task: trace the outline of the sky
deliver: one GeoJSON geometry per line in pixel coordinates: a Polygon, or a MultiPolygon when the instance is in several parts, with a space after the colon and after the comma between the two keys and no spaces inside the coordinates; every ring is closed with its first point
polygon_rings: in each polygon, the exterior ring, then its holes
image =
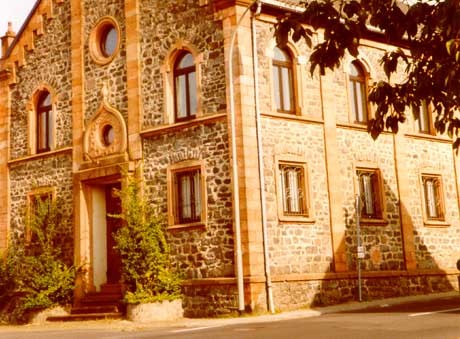
{"type": "Polygon", "coordinates": [[[13,24],[13,31],[18,32],[27,16],[30,12],[35,4],[36,0],[0,0],[0,36],[4,36],[7,29],[7,24],[10,20],[13,24]]]}

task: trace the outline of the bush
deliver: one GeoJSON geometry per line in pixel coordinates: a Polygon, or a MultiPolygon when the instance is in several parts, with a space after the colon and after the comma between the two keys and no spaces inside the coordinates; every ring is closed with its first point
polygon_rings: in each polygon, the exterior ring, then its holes
{"type": "Polygon", "coordinates": [[[28,217],[28,239],[20,239],[12,239],[5,258],[0,265],[0,296],[14,293],[20,296],[13,311],[18,321],[26,321],[26,315],[29,311],[43,309],[54,306],[67,304],[72,301],[75,277],[75,268],[64,261],[62,250],[62,235],[67,230],[63,222],[63,217],[58,208],[58,203],[48,198],[44,199],[38,198],[35,202],[33,212],[28,217]]]}
{"type": "Polygon", "coordinates": [[[142,303],[176,299],[181,296],[181,280],[177,272],[171,265],[168,243],[165,234],[164,224],[156,215],[152,207],[140,195],[139,182],[129,176],[127,184],[120,192],[123,214],[113,217],[119,217],[125,222],[115,235],[116,247],[120,253],[122,264],[122,275],[124,282],[127,286],[125,301],[129,303],[142,303]]]}

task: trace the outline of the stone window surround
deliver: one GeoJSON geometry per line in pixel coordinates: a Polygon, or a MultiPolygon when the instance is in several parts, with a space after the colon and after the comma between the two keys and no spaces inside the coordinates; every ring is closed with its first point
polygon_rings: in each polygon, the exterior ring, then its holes
{"type": "MultiPolygon", "coordinates": [[[[381,218],[369,218],[361,217],[360,220],[361,225],[370,226],[384,226],[388,224],[388,222],[386,219],[386,207],[385,192],[384,188],[382,171],[380,169],[375,163],[364,161],[359,161],[354,164],[353,169],[354,186],[355,196],[359,194],[359,189],[360,185],[359,180],[357,173],[361,170],[368,171],[375,171],[378,176],[378,194],[377,198],[380,205],[381,214],[381,218]]],[[[352,201],[355,202],[354,196],[352,201]]]]}
{"type": "Polygon", "coordinates": [[[45,84],[40,84],[36,89],[27,105],[28,117],[28,138],[29,154],[32,155],[39,154],[37,151],[37,108],[38,102],[42,93],[46,91],[50,94],[51,98],[51,118],[49,122],[52,126],[51,131],[51,135],[49,135],[50,141],[49,146],[50,150],[46,152],[40,152],[40,154],[45,154],[55,149],[56,139],[56,114],[55,109],[57,98],[57,94],[49,85],[45,84]]]}
{"type": "Polygon", "coordinates": [[[277,206],[278,218],[279,222],[283,222],[290,223],[294,222],[299,223],[315,223],[314,216],[313,205],[311,202],[311,195],[309,179],[310,177],[309,169],[304,157],[297,155],[277,155],[275,158],[275,176],[276,186],[277,206]],[[304,181],[303,181],[305,196],[305,205],[307,211],[307,215],[285,215],[283,208],[283,196],[280,177],[281,176],[280,167],[281,164],[293,165],[303,167],[303,171],[304,181]]]}
{"type": "Polygon", "coordinates": [[[191,53],[195,63],[196,87],[197,105],[195,118],[203,117],[202,99],[202,91],[201,87],[202,77],[201,66],[203,63],[203,53],[200,53],[198,49],[192,44],[186,41],[178,40],[170,49],[164,63],[161,67],[161,72],[163,77],[164,87],[164,123],[168,125],[175,124],[175,97],[174,74],[174,68],[177,58],[181,56],[184,51],[191,53]]]}
{"type": "Polygon", "coordinates": [[[170,165],[167,169],[167,189],[168,211],[168,230],[179,229],[186,229],[200,227],[206,227],[207,223],[207,194],[205,170],[204,160],[186,160],[170,165]],[[177,173],[189,171],[199,169],[200,169],[201,191],[201,214],[200,221],[186,224],[179,224],[177,218],[177,194],[175,182],[175,177],[177,173]]]}
{"type": "Polygon", "coordinates": [[[305,104],[304,93],[302,89],[302,79],[307,78],[303,71],[305,68],[307,63],[307,59],[305,56],[301,55],[295,44],[289,41],[283,50],[290,54],[292,62],[292,77],[294,104],[294,112],[278,112],[274,92],[273,66],[274,52],[274,48],[276,45],[276,41],[272,40],[268,45],[265,55],[269,60],[270,67],[269,74],[269,86],[271,102],[270,107],[273,115],[284,116],[302,116],[302,108],[305,104]]]}
{"type": "Polygon", "coordinates": [[[50,196],[53,203],[56,198],[56,187],[50,186],[44,186],[40,187],[34,189],[27,194],[27,222],[25,226],[25,243],[27,244],[31,242],[32,236],[31,230],[28,226],[29,222],[30,222],[33,209],[33,202],[36,197],[40,197],[46,195],[50,196]]]}
{"type": "Polygon", "coordinates": [[[423,220],[424,226],[431,227],[446,227],[451,225],[446,218],[445,198],[443,186],[442,174],[438,171],[428,169],[424,169],[420,171],[419,180],[420,192],[423,220]],[[436,219],[432,219],[428,217],[426,209],[426,201],[424,185],[423,180],[425,178],[435,178],[439,180],[440,186],[440,190],[439,194],[440,202],[442,213],[442,218],[436,219]]]}
{"type": "Polygon", "coordinates": [[[90,55],[93,61],[97,64],[102,66],[107,64],[111,62],[115,58],[118,53],[120,49],[121,41],[121,32],[120,27],[116,19],[110,16],[106,16],[99,19],[91,31],[88,44],[89,48],[90,55]],[[106,56],[101,49],[101,40],[103,37],[106,30],[111,26],[116,29],[118,36],[117,45],[114,51],[110,56],[106,56]]]}

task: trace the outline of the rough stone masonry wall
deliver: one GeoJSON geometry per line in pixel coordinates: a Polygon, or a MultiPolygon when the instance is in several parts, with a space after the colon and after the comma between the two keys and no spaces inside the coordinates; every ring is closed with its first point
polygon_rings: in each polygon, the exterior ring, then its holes
{"type": "Polygon", "coordinates": [[[162,70],[166,64],[172,47],[181,40],[193,45],[203,57],[201,68],[201,95],[199,99],[202,105],[203,115],[213,114],[226,111],[226,89],[224,59],[223,34],[221,22],[214,20],[211,0],[206,6],[199,6],[198,1],[189,1],[185,0],[171,1],[146,0],[140,3],[141,18],[140,25],[142,27],[141,44],[142,92],[144,110],[143,125],[147,127],[164,124],[165,109],[165,91],[162,70]]]}
{"type": "Polygon", "coordinates": [[[62,154],[55,156],[32,160],[12,165],[10,169],[11,223],[12,229],[19,238],[23,238],[26,221],[26,215],[28,199],[28,193],[37,188],[44,187],[54,188],[59,202],[59,209],[63,216],[63,229],[61,230],[64,255],[67,262],[73,263],[73,233],[72,226],[73,208],[72,175],[72,159],[71,154],[62,154]]]}
{"type": "MultiPolygon", "coordinates": [[[[26,64],[17,70],[17,83],[12,90],[12,100],[10,156],[12,160],[28,155],[28,114],[27,105],[32,101],[32,96],[39,86],[45,84],[51,87],[55,94],[53,108],[53,113],[55,117],[55,149],[72,146],[71,78],[70,33],[70,2],[67,1],[54,6],[54,18],[44,20],[44,35],[34,35],[34,49],[30,52],[26,52],[26,64]]],[[[24,231],[27,202],[27,195],[34,189],[41,187],[55,187],[58,199],[63,202],[61,210],[64,216],[65,230],[63,234],[65,245],[64,251],[68,261],[73,262],[73,244],[72,221],[73,208],[72,187],[72,165],[71,154],[61,154],[23,161],[19,163],[10,165],[9,180],[10,184],[11,222],[12,231],[22,236],[24,231]]]]}
{"type": "Polygon", "coordinates": [[[298,273],[310,273],[329,272],[332,259],[328,191],[325,164],[325,156],[322,125],[312,125],[294,121],[265,118],[263,122],[263,140],[267,210],[267,222],[269,233],[269,247],[272,275],[280,275],[298,273]],[[276,167],[275,156],[282,160],[292,155],[305,162],[308,168],[308,183],[310,191],[310,217],[312,223],[279,221],[277,191],[276,184],[279,179],[276,175],[276,167]]]}
{"type": "MultiPolygon", "coordinates": [[[[356,276],[348,278],[336,278],[323,280],[297,281],[292,281],[273,284],[273,293],[275,297],[274,302],[277,309],[285,311],[303,308],[309,306],[325,306],[352,301],[358,301],[358,280],[356,276]]],[[[393,276],[367,277],[363,277],[362,282],[362,299],[365,301],[396,297],[415,295],[424,295],[432,293],[449,292],[454,288],[458,288],[457,275],[451,275],[447,276],[441,275],[391,275],[393,276]]]]}
{"type": "Polygon", "coordinates": [[[357,242],[355,208],[354,204],[358,189],[356,170],[362,163],[372,165],[379,169],[383,185],[383,192],[382,205],[384,209],[383,218],[386,224],[378,225],[372,225],[362,222],[361,229],[361,239],[366,255],[362,262],[362,269],[371,271],[378,270],[404,270],[403,246],[401,230],[400,215],[398,206],[399,196],[393,150],[393,139],[391,135],[381,135],[375,142],[366,131],[360,131],[344,129],[339,129],[337,134],[338,152],[339,162],[343,175],[340,181],[335,181],[343,191],[344,202],[342,206],[335,206],[344,210],[344,218],[346,222],[345,243],[347,250],[348,267],[352,270],[356,270],[356,262],[357,242]]]}
{"type": "MultiPolygon", "coordinates": [[[[295,96],[300,108],[301,117],[307,118],[322,119],[319,72],[315,72],[311,77],[309,70],[310,65],[307,62],[311,54],[311,51],[302,39],[297,44],[289,44],[288,48],[291,52],[294,63],[296,86],[295,96]]],[[[273,25],[265,22],[256,22],[259,81],[259,87],[260,109],[263,114],[276,113],[275,100],[273,96],[273,76],[272,65],[273,49],[276,44],[275,38],[273,32],[273,25]]]]}
{"type": "Polygon", "coordinates": [[[55,91],[57,97],[53,98],[57,102],[52,106],[55,117],[56,149],[72,145],[72,131],[71,94],[71,65],[70,32],[70,2],[66,1],[54,7],[54,18],[44,20],[44,35],[34,35],[34,49],[30,52],[26,52],[26,63],[17,70],[17,84],[12,88],[11,99],[11,124],[10,159],[26,156],[28,153],[28,104],[32,102],[32,96],[41,85],[45,84],[55,91]]]}
{"type": "Polygon", "coordinates": [[[320,85],[318,76],[310,77],[307,63],[297,62],[308,59],[311,52],[302,40],[291,49],[296,75],[297,95],[296,99],[300,107],[301,115],[284,114],[286,119],[268,116],[277,112],[274,105],[272,77],[272,65],[273,49],[276,44],[271,24],[257,21],[257,45],[259,69],[259,90],[261,111],[264,115],[262,126],[266,199],[267,209],[267,222],[269,233],[269,245],[271,272],[274,276],[291,274],[329,272],[331,267],[332,257],[329,218],[328,194],[325,163],[324,136],[322,124],[311,124],[303,120],[309,118],[322,119],[320,85]],[[308,184],[311,194],[309,198],[311,222],[280,222],[278,212],[277,178],[275,157],[286,160],[291,156],[305,162],[308,168],[308,184]]]}
{"type": "Polygon", "coordinates": [[[231,184],[229,163],[227,126],[225,122],[219,122],[194,127],[150,138],[144,140],[144,168],[145,190],[148,198],[165,218],[167,214],[167,170],[168,166],[189,158],[191,154],[195,157],[204,161],[205,169],[207,196],[207,224],[205,228],[194,228],[172,231],[168,232],[173,258],[187,279],[229,277],[234,276],[234,253],[233,248],[232,203],[231,184]]]}
{"type": "Polygon", "coordinates": [[[407,171],[406,175],[409,181],[408,186],[410,188],[409,195],[402,203],[402,207],[408,211],[414,228],[414,239],[417,268],[421,269],[454,268],[459,256],[460,231],[456,184],[455,177],[455,169],[453,161],[453,153],[451,144],[407,137],[404,141],[404,145],[399,145],[402,147],[407,171]],[[441,226],[430,226],[424,223],[423,216],[424,203],[421,173],[428,174],[436,174],[441,175],[442,181],[446,223],[441,226]],[[404,146],[410,143],[410,147],[404,146]]]}
{"type": "Polygon", "coordinates": [[[85,124],[89,121],[97,111],[101,103],[102,97],[101,92],[102,84],[107,83],[109,92],[108,99],[109,104],[119,111],[123,115],[125,119],[128,119],[127,102],[127,86],[126,55],[125,46],[126,46],[125,31],[124,0],[85,0],[83,8],[84,26],[84,59],[85,113],[84,111],[85,124]],[[117,54],[111,62],[105,65],[100,65],[94,62],[90,55],[88,43],[89,37],[97,22],[105,16],[110,16],[114,18],[120,27],[120,48],[117,54]]]}

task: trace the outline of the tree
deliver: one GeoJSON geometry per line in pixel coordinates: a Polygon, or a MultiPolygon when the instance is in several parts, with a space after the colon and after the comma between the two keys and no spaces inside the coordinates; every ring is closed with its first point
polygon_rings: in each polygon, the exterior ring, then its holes
{"type": "Polygon", "coordinates": [[[285,45],[290,34],[295,42],[303,38],[313,50],[310,58],[311,74],[318,68],[323,76],[326,69],[334,70],[339,65],[346,52],[355,57],[359,54],[358,47],[362,38],[378,38],[395,47],[393,51],[385,53],[381,60],[381,65],[387,77],[386,81],[380,81],[371,87],[369,99],[376,106],[375,117],[368,122],[368,130],[375,139],[383,130],[398,131],[399,124],[405,121],[407,108],[420,107],[423,101],[430,105],[436,113],[435,128],[441,133],[447,132],[453,139],[453,146],[456,150],[460,144],[459,130],[460,126],[458,111],[460,103],[460,0],[439,0],[435,1],[419,0],[318,0],[305,2],[305,12],[298,14],[290,13],[279,20],[276,29],[276,37],[279,45],[285,45]],[[404,81],[394,82],[391,77],[402,64],[406,76],[404,81]],[[317,30],[323,30],[324,40],[312,47],[313,35],[317,30]]]}

